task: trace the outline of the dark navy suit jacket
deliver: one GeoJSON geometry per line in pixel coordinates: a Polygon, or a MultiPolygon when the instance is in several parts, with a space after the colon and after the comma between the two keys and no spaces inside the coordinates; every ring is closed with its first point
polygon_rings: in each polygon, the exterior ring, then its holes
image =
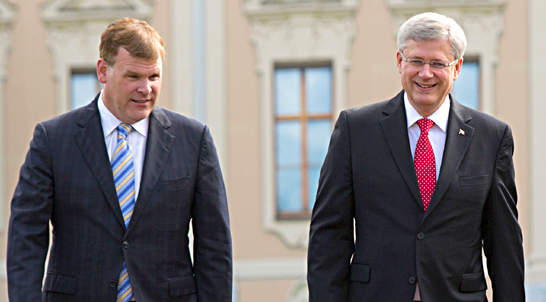
{"type": "Polygon", "coordinates": [[[116,301],[117,283],[122,264],[126,262],[136,301],[231,301],[232,277],[232,260],[231,241],[226,193],[215,148],[208,128],[200,123],[156,106],[151,114],[140,191],[129,227],[125,228],[118,200],[105,144],[96,98],[89,105],[37,125],[12,201],[9,229],[7,263],[10,301],[116,301]],[[49,222],[54,229],[45,281],[42,288],[45,261],[49,248],[49,222]],[[194,241],[193,266],[190,257],[188,234],[190,220],[193,227],[194,241]]]}
{"type": "Polygon", "coordinates": [[[423,302],[486,302],[486,283],[482,261],[482,246],[487,258],[488,273],[491,278],[495,302],[513,301],[524,302],[524,266],[521,231],[517,220],[516,193],[512,156],[513,142],[510,126],[487,115],[463,106],[452,97],[444,153],[438,181],[428,209],[424,212],[409,144],[403,91],[391,100],[341,112],[332,136],[327,156],[322,168],[317,198],[312,214],[308,259],[308,279],[311,302],[377,302],[412,301],[417,281],[423,302]]]}

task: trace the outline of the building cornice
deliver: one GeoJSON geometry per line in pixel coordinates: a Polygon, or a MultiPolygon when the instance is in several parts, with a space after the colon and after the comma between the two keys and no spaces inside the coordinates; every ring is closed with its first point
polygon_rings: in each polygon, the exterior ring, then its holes
{"type": "Polygon", "coordinates": [[[340,18],[352,16],[356,13],[359,7],[359,1],[353,0],[323,1],[304,1],[300,2],[292,1],[277,1],[271,2],[263,1],[249,0],[244,4],[244,9],[248,17],[253,21],[273,21],[285,19],[298,16],[311,16],[317,18],[340,18]]]}
{"type": "Polygon", "coordinates": [[[111,22],[124,16],[130,16],[134,18],[141,19],[149,18],[153,5],[149,0],[128,0],[106,1],[86,1],[82,0],[78,1],[70,0],[52,0],[41,3],[41,16],[43,21],[50,26],[68,26],[74,23],[96,22],[99,21],[111,22]]]}

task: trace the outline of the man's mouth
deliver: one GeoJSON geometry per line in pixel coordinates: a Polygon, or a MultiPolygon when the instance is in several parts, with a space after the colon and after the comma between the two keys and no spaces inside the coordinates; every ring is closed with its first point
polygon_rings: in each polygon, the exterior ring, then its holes
{"type": "Polygon", "coordinates": [[[138,100],[132,99],[133,102],[141,103],[145,103],[149,101],[150,100],[138,100]]]}
{"type": "Polygon", "coordinates": [[[416,85],[422,88],[431,88],[437,85],[438,84],[422,84],[416,83],[416,85]]]}

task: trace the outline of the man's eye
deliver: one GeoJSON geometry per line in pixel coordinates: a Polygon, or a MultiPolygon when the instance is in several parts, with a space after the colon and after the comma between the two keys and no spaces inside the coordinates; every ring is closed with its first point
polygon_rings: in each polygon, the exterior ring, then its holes
{"type": "Polygon", "coordinates": [[[422,66],[424,65],[424,61],[423,60],[419,60],[415,59],[414,60],[410,60],[410,63],[415,66],[422,66]]]}
{"type": "Polygon", "coordinates": [[[446,64],[441,62],[431,62],[430,65],[434,68],[442,68],[446,66],[446,64]]]}

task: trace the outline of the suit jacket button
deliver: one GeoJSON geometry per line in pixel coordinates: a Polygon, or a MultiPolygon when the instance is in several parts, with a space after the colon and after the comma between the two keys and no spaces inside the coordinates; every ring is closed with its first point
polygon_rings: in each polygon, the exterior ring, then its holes
{"type": "Polygon", "coordinates": [[[110,283],[110,287],[115,288],[117,285],[117,281],[115,280],[111,280],[110,283]]]}
{"type": "Polygon", "coordinates": [[[123,248],[127,249],[129,247],[129,243],[126,241],[124,241],[123,244],[123,248]]]}
{"type": "Polygon", "coordinates": [[[422,232],[418,234],[417,237],[420,241],[421,240],[425,238],[424,232],[423,234],[422,232]]]}
{"type": "Polygon", "coordinates": [[[415,284],[416,280],[415,277],[412,276],[408,278],[410,279],[408,280],[410,284],[415,284]]]}

